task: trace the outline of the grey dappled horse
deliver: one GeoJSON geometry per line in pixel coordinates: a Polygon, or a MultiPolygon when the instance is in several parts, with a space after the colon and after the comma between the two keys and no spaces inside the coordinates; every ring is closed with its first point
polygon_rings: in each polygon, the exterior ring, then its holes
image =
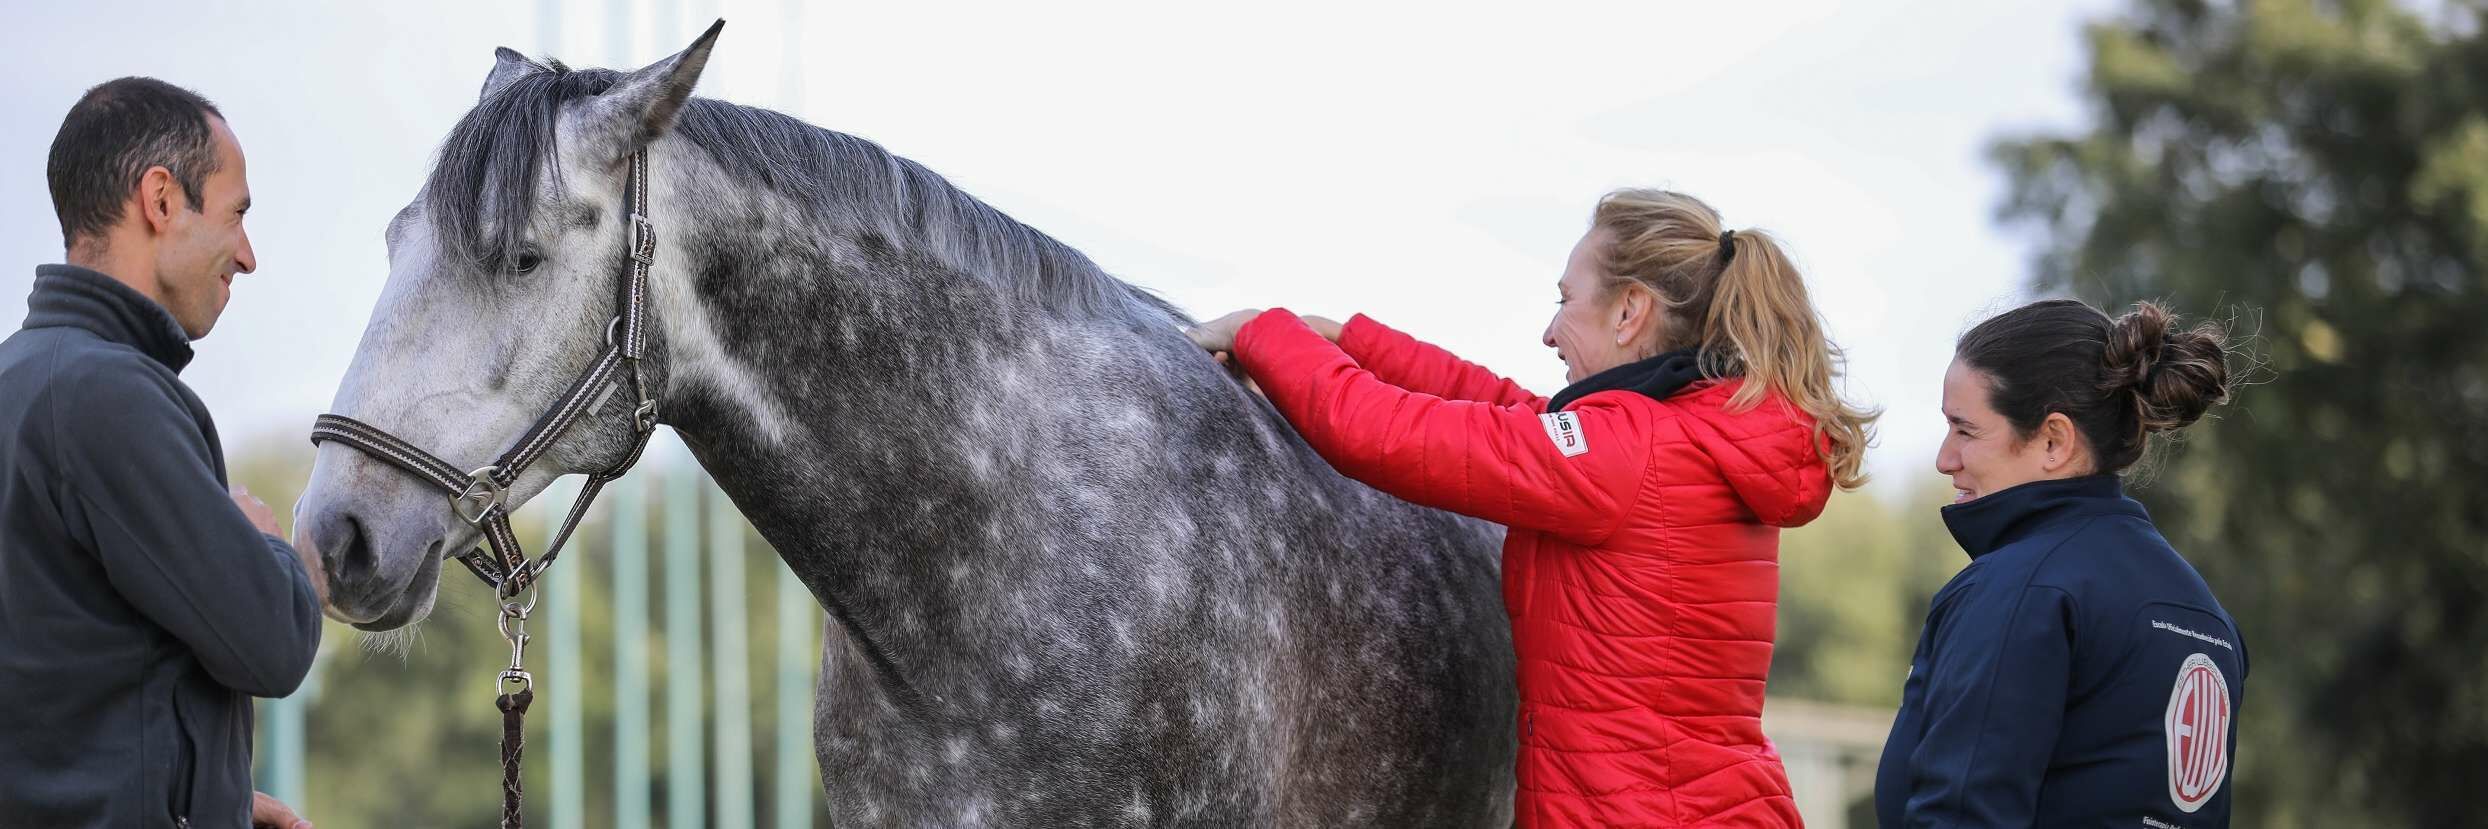
{"type": "MultiPolygon", "coordinates": [[[[768,111],[690,97],[714,33],[680,54],[630,74],[540,65],[501,49],[476,107],[453,128],[425,188],[387,227],[391,273],[333,408],[459,463],[481,464],[501,451],[601,351],[624,261],[624,159],[645,146],[657,240],[647,374],[671,426],[830,614],[816,705],[817,751],[833,814],[858,825],[1509,825],[1514,747],[1513,659],[1498,590],[1497,527],[1401,503],[1341,477],[1180,333],[1176,309],[1105,274],[1087,258],[871,143],[768,111]]],[[[438,491],[345,445],[322,446],[297,516],[329,561],[333,614],[369,631],[418,622],[432,608],[444,556],[479,543],[438,491]]],[[[539,494],[556,475],[604,470],[628,445],[630,404],[618,394],[510,489],[514,501],[539,494]]]]}

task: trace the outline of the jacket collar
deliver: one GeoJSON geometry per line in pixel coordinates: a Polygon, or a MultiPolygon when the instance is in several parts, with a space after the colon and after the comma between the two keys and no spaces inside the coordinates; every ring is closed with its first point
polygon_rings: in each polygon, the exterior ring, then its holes
{"type": "Polygon", "coordinates": [[[2064,479],[2033,481],[1963,503],[1943,507],[1942,518],[1955,540],[1973,560],[2066,519],[2109,514],[2126,514],[2149,520],[2142,505],[2123,494],[2121,478],[2111,473],[2064,479]]]}
{"type": "Polygon", "coordinates": [[[28,298],[29,312],[22,326],[27,329],[50,327],[68,327],[86,330],[105,340],[130,346],[178,374],[195,356],[188,337],[173,316],[161,306],[120,281],[91,269],[65,264],[38,265],[34,288],[28,298]]]}
{"type": "Polygon", "coordinates": [[[1618,389],[1634,391],[1655,400],[1664,400],[1690,384],[1703,378],[1696,349],[1681,349],[1604,370],[1563,389],[1548,402],[1545,412],[1561,412],[1565,407],[1590,394],[1618,389]]]}

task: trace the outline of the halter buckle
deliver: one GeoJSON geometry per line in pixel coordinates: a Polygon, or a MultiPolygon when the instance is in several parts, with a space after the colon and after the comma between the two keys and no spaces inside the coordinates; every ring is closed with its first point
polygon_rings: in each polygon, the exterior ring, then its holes
{"type": "Polygon", "coordinates": [[[656,240],[653,224],[645,215],[635,212],[630,214],[631,234],[629,253],[630,258],[645,265],[653,266],[656,240]]]}
{"type": "Polygon", "coordinates": [[[657,400],[650,398],[642,400],[634,413],[634,427],[638,432],[645,433],[654,430],[658,422],[658,405],[657,400]]]}
{"type": "Polygon", "coordinates": [[[470,525],[479,525],[490,515],[506,506],[507,489],[493,478],[499,471],[498,467],[489,465],[477,469],[470,473],[471,479],[464,489],[452,499],[453,511],[470,525]]]}

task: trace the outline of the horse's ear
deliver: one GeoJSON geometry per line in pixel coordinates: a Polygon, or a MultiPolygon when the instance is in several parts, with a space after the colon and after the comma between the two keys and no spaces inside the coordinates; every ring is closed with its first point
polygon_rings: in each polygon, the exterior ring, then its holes
{"type": "Polygon", "coordinates": [[[670,129],[702,73],[724,21],[719,19],[684,51],[626,75],[605,92],[590,101],[579,117],[583,138],[606,153],[606,158],[619,159],[647,145],[670,129]]]}
{"type": "Polygon", "coordinates": [[[479,102],[490,98],[519,78],[546,68],[529,60],[519,53],[506,47],[500,47],[495,50],[496,63],[485,80],[479,95],[479,102]]]}

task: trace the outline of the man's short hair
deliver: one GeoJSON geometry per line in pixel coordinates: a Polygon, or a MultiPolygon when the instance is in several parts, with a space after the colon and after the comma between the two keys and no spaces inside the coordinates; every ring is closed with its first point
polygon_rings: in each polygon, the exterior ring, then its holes
{"type": "Polygon", "coordinates": [[[100,237],[121,219],[122,205],[148,169],[162,165],[186,191],[191,210],[203,210],[203,181],[218,169],[208,115],[223,116],[214,105],[194,92],[148,77],[125,77],[92,87],[70,110],[50,148],[47,168],[48,182],[66,247],[74,247],[81,237],[100,237]]]}

